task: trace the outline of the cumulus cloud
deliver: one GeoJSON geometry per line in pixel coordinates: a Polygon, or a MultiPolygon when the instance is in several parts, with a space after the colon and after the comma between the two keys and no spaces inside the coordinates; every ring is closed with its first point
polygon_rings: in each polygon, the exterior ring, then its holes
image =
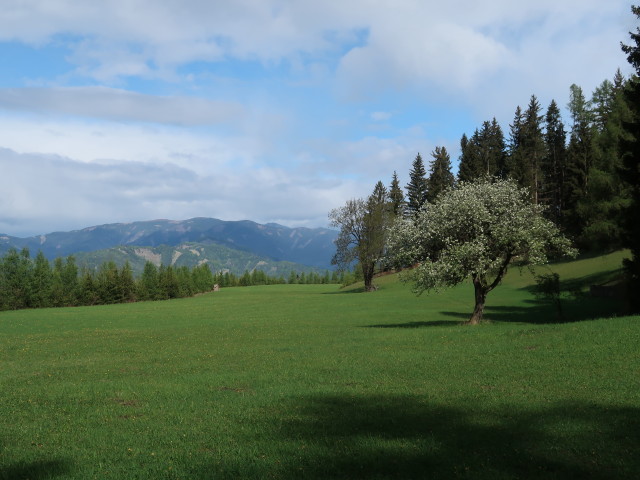
{"type": "MultiPolygon", "coordinates": [[[[122,76],[144,76],[166,73],[174,67],[195,61],[220,61],[228,59],[255,60],[266,63],[296,60],[302,56],[315,59],[331,54],[346,54],[339,65],[345,81],[352,81],[351,88],[361,84],[367,74],[374,74],[369,86],[418,85],[426,80],[439,84],[470,88],[482,77],[522,67],[519,58],[527,53],[527,43],[536,42],[544,54],[551,54],[577,37],[588,42],[603,41],[608,53],[616,52],[621,35],[627,34],[625,16],[629,16],[628,1],[575,0],[560,2],[554,0],[477,2],[472,0],[443,2],[356,0],[349,2],[285,1],[246,0],[231,2],[213,2],[206,0],[113,0],[107,3],[70,0],[6,0],[0,15],[0,39],[42,44],[53,40],[67,42],[73,53],[69,57],[81,73],[106,81],[122,76]],[[368,32],[363,41],[362,32],[368,32]]],[[[565,59],[571,67],[595,67],[585,52],[565,59]]],[[[529,57],[529,61],[544,62],[544,57],[529,57]]]]}
{"type": "Polygon", "coordinates": [[[199,216],[208,216],[231,220],[246,219],[265,222],[281,219],[288,224],[306,224],[309,220],[326,224],[326,199],[342,187],[337,183],[290,177],[281,171],[264,168],[250,171],[241,177],[226,169],[209,175],[200,175],[192,170],[169,163],[149,164],[138,162],[88,163],[53,155],[19,154],[9,149],[0,149],[0,169],[8,174],[0,176],[0,189],[4,192],[0,199],[0,232],[19,236],[46,233],[55,230],[81,228],[97,224],[158,218],[183,219],[199,216]]]}

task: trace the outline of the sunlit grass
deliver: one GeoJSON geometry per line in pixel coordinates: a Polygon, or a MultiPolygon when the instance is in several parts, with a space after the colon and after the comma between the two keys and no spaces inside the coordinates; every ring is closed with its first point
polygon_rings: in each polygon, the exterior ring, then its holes
{"type": "MultiPolygon", "coordinates": [[[[367,294],[330,285],[302,285],[235,288],[191,299],[96,307],[8,312],[0,313],[0,478],[429,478],[631,478],[640,468],[640,317],[591,319],[596,311],[614,315],[619,305],[587,297],[565,298],[568,323],[556,323],[553,307],[535,299],[530,292],[531,274],[514,269],[487,300],[487,323],[476,328],[460,326],[472,310],[472,288],[467,283],[435,295],[416,296],[393,275],[376,279],[381,290],[367,294]]],[[[589,280],[614,274],[620,261],[616,255],[554,266],[563,279],[588,289],[589,280]]]]}

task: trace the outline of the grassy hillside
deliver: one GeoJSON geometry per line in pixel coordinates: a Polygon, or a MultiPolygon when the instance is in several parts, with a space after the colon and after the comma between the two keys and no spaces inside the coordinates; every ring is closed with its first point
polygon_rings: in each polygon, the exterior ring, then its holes
{"type": "MultiPolygon", "coordinates": [[[[554,308],[532,297],[530,273],[516,270],[488,297],[487,323],[475,328],[458,325],[471,313],[473,293],[469,284],[434,295],[416,297],[392,275],[377,279],[381,290],[370,294],[324,285],[290,285],[228,289],[191,299],[97,307],[0,313],[0,479],[33,478],[468,478],[633,478],[640,468],[640,316],[587,320],[595,315],[615,313],[619,304],[587,297],[565,298],[568,323],[555,323],[554,308]]],[[[620,254],[553,266],[573,289],[615,276],[620,254]]]]}

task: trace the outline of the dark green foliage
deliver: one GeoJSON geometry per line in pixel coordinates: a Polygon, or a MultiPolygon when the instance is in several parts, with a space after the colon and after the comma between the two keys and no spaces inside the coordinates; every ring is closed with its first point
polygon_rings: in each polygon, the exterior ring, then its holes
{"type": "Polygon", "coordinates": [[[552,100],[547,110],[545,117],[546,128],[544,138],[546,150],[542,166],[542,185],[540,191],[540,203],[546,205],[545,216],[560,226],[563,218],[566,165],[566,135],[559,108],[556,102],[552,100]]]}
{"type": "Polygon", "coordinates": [[[524,117],[520,106],[517,106],[514,116],[513,122],[510,126],[510,133],[506,171],[507,176],[516,180],[522,186],[521,178],[523,178],[525,173],[521,172],[523,163],[522,154],[522,141],[524,117]]]}
{"type": "Polygon", "coordinates": [[[501,128],[494,116],[491,122],[484,121],[480,130],[476,129],[470,140],[464,134],[461,143],[461,153],[458,177],[459,181],[472,181],[484,176],[497,177],[504,177],[506,169],[505,162],[506,158],[504,136],[501,128]]]}
{"type": "Polygon", "coordinates": [[[472,181],[482,176],[483,172],[479,156],[477,145],[479,134],[477,128],[470,141],[464,133],[460,142],[461,153],[459,160],[458,181],[472,181]]]}
{"type": "MultiPolygon", "coordinates": [[[[619,173],[629,191],[629,203],[622,211],[622,221],[624,232],[622,240],[624,246],[631,250],[631,259],[627,260],[625,264],[629,280],[629,300],[630,308],[636,312],[640,311],[640,248],[640,223],[639,219],[640,205],[640,84],[636,76],[629,83],[625,96],[631,115],[629,120],[622,123],[627,135],[621,143],[622,163],[619,173]]],[[[640,28],[636,28],[636,32],[630,32],[632,44],[622,46],[629,62],[636,69],[636,75],[640,75],[640,28]]],[[[640,19],[640,7],[632,6],[632,13],[640,19]]]]}
{"type": "Polygon", "coordinates": [[[472,159],[472,153],[466,133],[463,133],[460,142],[460,152],[458,174],[458,180],[465,181],[471,181],[476,178],[475,163],[472,159]]]}
{"type": "Polygon", "coordinates": [[[516,180],[520,186],[528,188],[532,202],[536,204],[540,203],[543,177],[542,172],[542,167],[546,154],[545,141],[542,131],[542,117],[540,113],[541,108],[536,96],[532,95],[527,109],[523,114],[518,106],[516,112],[514,122],[511,126],[511,135],[510,156],[506,173],[512,178],[516,180]]]}
{"type": "Polygon", "coordinates": [[[413,162],[411,171],[409,172],[410,180],[406,187],[407,193],[406,215],[409,217],[414,217],[418,212],[422,206],[427,201],[428,183],[426,171],[421,155],[418,153],[413,162]]]}
{"type": "Polygon", "coordinates": [[[391,184],[389,190],[389,201],[393,215],[397,217],[403,216],[406,205],[404,194],[401,188],[398,180],[397,173],[394,171],[391,184]]]}
{"type": "Polygon", "coordinates": [[[31,279],[31,296],[30,307],[37,308],[43,308],[51,305],[51,289],[53,280],[53,276],[50,263],[45,257],[43,253],[39,252],[34,261],[33,269],[31,279]]]}
{"type": "Polygon", "coordinates": [[[143,273],[138,284],[138,293],[141,300],[154,300],[159,298],[159,290],[158,269],[154,263],[147,261],[145,264],[143,273]]]}
{"type": "Polygon", "coordinates": [[[30,280],[31,276],[31,263],[29,260],[29,251],[25,248],[20,253],[12,247],[0,262],[0,287],[2,291],[0,298],[0,308],[12,310],[26,308],[29,306],[32,283],[30,280]]]}
{"type": "Polygon", "coordinates": [[[568,105],[573,123],[567,152],[565,202],[565,225],[568,232],[575,238],[579,237],[585,225],[585,217],[579,213],[579,201],[587,195],[589,182],[589,174],[593,161],[593,152],[592,143],[593,139],[592,116],[581,88],[575,84],[570,87],[570,101],[568,105]]]}
{"type": "Polygon", "coordinates": [[[451,171],[451,166],[450,157],[445,147],[436,147],[432,155],[433,158],[430,164],[430,173],[428,181],[428,191],[427,200],[432,203],[437,197],[440,194],[446,190],[453,187],[456,179],[451,171]]]}

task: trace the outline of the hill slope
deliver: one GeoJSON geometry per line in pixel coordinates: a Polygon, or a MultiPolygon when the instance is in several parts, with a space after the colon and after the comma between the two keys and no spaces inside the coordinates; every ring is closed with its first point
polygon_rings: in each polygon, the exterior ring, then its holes
{"type": "Polygon", "coordinates": [[[232,249],[223,245],[213,244],[185,243],[175,246],[162,245],[157,247],[121,246],[89,252],[80,252],[75,255],[78,266],[94,270],[107,261],[113,261],[120,267],[128,261],[135,276],[142,273],[146,261],[150,261],[157,266],[161,264],[179,267],[184,266],[192,268],[206,263],[214,273],[227,271],[236,275],[240,275],[246,271],[251,272],[255,269],[262,270],[271,277],[288,276],[291,271],[298,273],[322,272],[320,268],[287,261],[278,261],[246,251],[232,249]]]}

